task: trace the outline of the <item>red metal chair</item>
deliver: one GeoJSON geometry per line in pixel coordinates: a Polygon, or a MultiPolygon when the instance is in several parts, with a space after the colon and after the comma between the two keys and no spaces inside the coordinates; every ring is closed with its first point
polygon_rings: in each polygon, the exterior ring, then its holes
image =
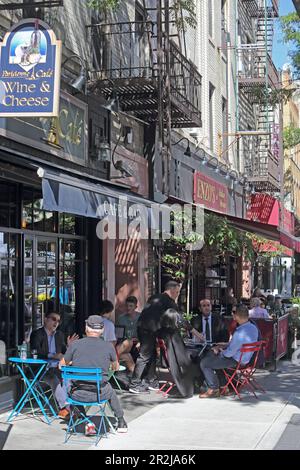
{"type": "MultiPolygon", "coordinates": [[[[162,339],[157,338],[157,345],[160,351],[166,365],[170,373],[169,363],[168,358],[166,345],[164,340],[162,339]]],[[[157,392],[158,393],[163,393],[163,397],[166,398],[168,397],[169,393],[176,385],[175,383],[170,381],[166,381],[157,392]],[[163,390],[167,387],[168,387],[167,390],[163,390]]]]}
{"type": "Polygon", "coordinates": [[[229,386],[231,386],[237,396],[241,399],[240,390],[247,386],[256,398],[258,398],[255,391],[259,390],[266,393],[262,386],[258,383],[254,377],[255,372],[257,367],[257,363],[260,351],[264,349],[266,345],[266,341],[262,341],[264,340],[253,343],[244,344],[241,349],[241,354],[236,368],[222,369],[227,381],[226,385],[221,389],[221,395],[225,395],[227,388],[229,391],[229,386]],[[245,365],[243,363],[243,355],[250,352],[254,353],[249,363],[245,365]]]}

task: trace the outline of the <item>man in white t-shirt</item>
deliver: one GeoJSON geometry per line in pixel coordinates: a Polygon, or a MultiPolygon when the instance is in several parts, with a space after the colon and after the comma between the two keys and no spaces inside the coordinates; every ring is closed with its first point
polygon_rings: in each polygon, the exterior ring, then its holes
{"type": "Polygon", "coordinates": [[[113,322],[111,321],[111,317],[114,310],[114,306],[109,300],[105,300],[100,303],[100,306],[98,315],[102,316],[104,321],[104,332],[103,337],[105,341],[110,342],[115,346],[117,341],[115,333],[115,326],[113,322]]]}

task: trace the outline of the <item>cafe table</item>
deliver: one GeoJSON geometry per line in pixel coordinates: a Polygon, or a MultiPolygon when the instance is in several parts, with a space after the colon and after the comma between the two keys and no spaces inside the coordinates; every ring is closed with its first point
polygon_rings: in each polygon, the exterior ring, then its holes
{"type": "Polygon", "coordinates": [[[8,417],[6,422],[10,422],[19,415],[27,403],[30,403],[31,412],[33,412],[32,402],[33,404],[35,401],[42,414],[46,423],[49,424],[57,417],[57,415],[45,393],[40,383],[47,370],[49,365],[49,361],[40,359],[31,359],[33,358],[24,359],[17,357],[9,357],[9,362],[15,365],[24,381],[25,390],[22,396],[8,417]],[[47,408],[49,409],[52,416],[50,418],[47,414],[47,408]]]}

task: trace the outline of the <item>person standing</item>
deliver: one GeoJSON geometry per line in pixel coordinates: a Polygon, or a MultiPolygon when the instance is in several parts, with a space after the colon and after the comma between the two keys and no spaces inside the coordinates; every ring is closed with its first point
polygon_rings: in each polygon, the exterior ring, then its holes
{"type": "Polygon", "coordinates": [[[161,317],[168,309],[172,309],[178,311],[177,301],[182,285],[175,281],[170,281],[166,284],[164,293],[152,296],[148,301],[139,318],[137,325],[137,332],[140,343],[140,352],[136,362],[131,381],[129,391],[135,394],[144,393],[148,390],[159,390],[159,384],[156,375],[156,341],[158,337],[158,333],[161,327],[161,317]],[[142,382],[142,376],[145,376],[146,384],[142,382]]]}

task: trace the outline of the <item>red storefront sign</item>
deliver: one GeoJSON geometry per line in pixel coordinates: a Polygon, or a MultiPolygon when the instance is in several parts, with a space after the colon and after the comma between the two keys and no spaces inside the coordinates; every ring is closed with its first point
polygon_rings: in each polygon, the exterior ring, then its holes
{"type": "Polygon", "coordinates": [[[205,208],[211,209],[217,212],[228,213],[229,208],[228,205],[228,188],[224,185],[216,181],[211,178],[206,176],[199,172],[195,172],[194,177],[194,202],[200,204],[204,205],[205,208]]]}

